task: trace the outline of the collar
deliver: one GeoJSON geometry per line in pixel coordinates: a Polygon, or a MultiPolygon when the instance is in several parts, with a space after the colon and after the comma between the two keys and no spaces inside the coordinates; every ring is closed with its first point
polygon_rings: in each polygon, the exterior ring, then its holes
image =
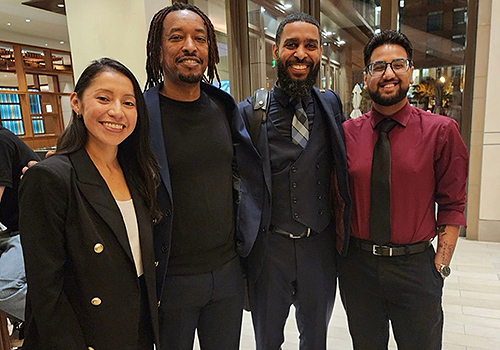
{"type": "MultiPolygon", "coordinates": [[[[283,107],[287,107],[289,104],[291,100],[291,98],[282,88],[278,86],[276,81],[273,89],[274,91],[274,97],[283,107]]],[[[302,98],[302,103],[304,107],[309,103],[313,96],[309,93],[308,95],[302,98]]]]}
{"type": "Polygon", "coordinates": [[[394,114],[390,116],[383,115],[377,111],[372,107],[369,113],[370,121],[373,129],[375,129],[376,125],[382,120],[387,118],[395,120],[399,124],[404,127],[407,125],[411,115],[412,108],[408,101],[407,101],[404,107],[394,114]]]}

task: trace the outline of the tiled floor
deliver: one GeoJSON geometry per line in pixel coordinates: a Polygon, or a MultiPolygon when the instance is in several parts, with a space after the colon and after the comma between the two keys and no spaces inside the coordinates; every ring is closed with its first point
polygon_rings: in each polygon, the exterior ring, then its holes
{"type": "MultiPolygon", "coordinates": [[[[500,243],[492,243],[471,241],[460,238],[452,263],[453,274],[446,280],[443,300],[445,317],[443,350],[500,350],[500,243]]],[[[337,298],[332,319],[329,326],[328,349],[343,350],[352,349],[345,314],[339,299],[337,298]]],[[[286,325],[285,336],[286,340],[282,350],[298,350],[297,332],[292,308],[286,325]]],[[[242,333],[241,350],[255,349],[250,313],[245,312],[242,333]]],[[[390,346],[391,350],[397,349],[394,341],[391,337],[390,346]]],[[[199,349],[197,343],[195,349],[199,349]]]]}

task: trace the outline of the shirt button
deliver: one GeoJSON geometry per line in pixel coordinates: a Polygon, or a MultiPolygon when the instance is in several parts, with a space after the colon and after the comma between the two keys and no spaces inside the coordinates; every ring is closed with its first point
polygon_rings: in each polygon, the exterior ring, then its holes
{"type": "Polygon", "coordinates": [[[171,210],[169,209],[167,209],[165,213],[166,217],[170,217],[171,215],[171,210]]]}
{"type": "Polygon", "coordinates": [[[160,307],[161,303],[161,301],[158,301],[157,303],[157,307],[160,307]]]}
{"type": "Polygon", "coordinates": [[[322,195],[318,195],[318,200],[322,200],[322,195]]]}
{"type": "Polygon", "coordinates": [[[297,169],[296,167],[292,167],[291,169],[292,173],[296,173],[297,169]]]}
{"type": "Polygon", "coordinates": [[[316,182],[318,185],[321,185],[321,180],[318,179],[316,182]]]}
{"type": "Polygon", "coordinates": [[[318,162],[316,165],[317,170],[318,169],[320,168],[320,164],[318,162]]]}
{"type": "Polygon", "coordinates": [[[159,263],[159,261],[155,261],[154,263],[155,267],[158,267],[159,263]]]}
{"type": "Polygon", "coordinates": [[[102,301],[100,298],[96,297],[94,297],[93,299],[92,297],[91,303],[92,305],[97,306],[101,305],[102,301]]]}
{"type": "Polygon", "coordinates": [[[295,205],[297,202],[297,198],[293,198],[293,200],[292,200],[295,205]]]}
{"type": "Polygon", "coordinates": [[[261,231],[262,233],[263,231],[263,233],[267,231],[266,228],[262,228],[261,231]]]}
{"type": "Polygon", "coordinates": [[[94,252],[98,254],[102,253],[104,249],[104,245],[100,243],[96,243],[94,246],[94,252]]]}
{"type": "Polygon", "coordinates": [[[164,253],[168,252],[168,246],[167,245],[163,245],[161,248],[162,252],[164,253]]]}
{"type": "Polygon", "coordinates": [[[89,350],[94,350],[94,348],[90,346],[86,348],[89,350]]]}
{"type": "Polygon", "coordinates": [[[299,217],[299,214],[298,213],[294,213],[293,217],[296,219],[300,218],[299,217]]]}
{"type": "Polygon", "coordinates": [[[297,183],[293,182],[292,184],[292,188],[296,188],[297,187],[297,183]]]}
{"type": "Polygon", "coordinates": [[[321,209],[319,209],[318,212],[319,215],[322,215],[323,214],[323,210],[321,209]]]}

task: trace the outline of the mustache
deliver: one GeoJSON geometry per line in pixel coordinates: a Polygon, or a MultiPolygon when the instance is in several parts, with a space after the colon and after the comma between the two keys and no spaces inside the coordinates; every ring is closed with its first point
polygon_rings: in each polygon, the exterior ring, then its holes
{"type": "Polygon", "coordinates": [[[196,53],[185,52],[182,56],[178,57],[176,60],[177,63],[185,59],[195,59],[199,62],[201,62],[201,58],[200,60],[196,53]]]}
{"type": "Polygon", "coordinates": [[[300,59],[294,57],[286,61],[286,65],[289,66],[293,64],[306,64],[312,66],[313,64],[313,62],[312,61],[307,59],[308,58],[300,59]]]}
{"type": "Polygon", "coordinates": [[[392,78],[394,79],[384,80],[379,82],[378,84],[379,86],[381,85],[393,83],[395,84],[399,84],[401,81],[402,80],[395,78],[397,79],[392,78]]]}

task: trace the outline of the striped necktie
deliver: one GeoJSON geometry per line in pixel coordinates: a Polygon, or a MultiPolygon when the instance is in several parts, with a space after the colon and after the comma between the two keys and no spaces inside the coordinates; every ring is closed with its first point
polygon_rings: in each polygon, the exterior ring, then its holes
{"type": "Polygon", "coordinates": [[[303,148],[305,148],[307,144],[309,138],[308,119],[306,112],[303,108],[301,100],[299,98],[298,102],[296,99],[295,112],[292,121],[292,128],[291,132],[292,138],[292,142],[297,145],[299,145],[303,148]]]}

